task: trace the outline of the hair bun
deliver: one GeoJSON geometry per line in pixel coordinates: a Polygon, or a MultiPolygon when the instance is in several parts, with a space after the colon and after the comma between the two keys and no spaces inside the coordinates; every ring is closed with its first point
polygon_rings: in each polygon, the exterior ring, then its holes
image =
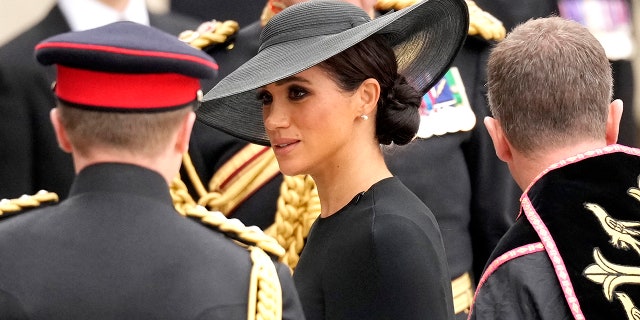
{"type": "Polygon", "coordinates": [[[378,104],[379,108],[377,118],[377,131],[378,139],[381,144],[387,145],[393,143],[399,145],[404,145],[413,140],[418,130],[420,122],[419,109],[422,100],[419,92],[407,82],[406,78],[402,75],[398,74],[393,84],[382,97],[378,104]]]}

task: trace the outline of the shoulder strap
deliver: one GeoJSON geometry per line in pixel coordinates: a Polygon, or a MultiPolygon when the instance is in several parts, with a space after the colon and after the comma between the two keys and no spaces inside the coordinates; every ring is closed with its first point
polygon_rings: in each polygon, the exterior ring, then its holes
{"type": "Polygon", "coordinates": [[[5,216],[11,215],[23,212],[39,207],[44,204],[58,202],[59,199],[57,194],[52,192],[42,190],[33,195],[24,195],[18,198],[10,199],[0,199],[0,217],[5,216]]]}
{"type": "Polygon", "coordinates": [[[209,211],[201,206],[192,206],[185,210],[185,215],[209,227],[214,228],[231,238],[238,244],[249,250],[252,264],[248,297],[248,320],[261,319],[281,319],[283,302],[281,285],[275,265],[269,254],[281,258],[284,254],[284,250],[273,238],[263,233],[258,227],[247,227],[240,221],[236,219],[229,219],[219,212],[215,211],[209,211]]]}

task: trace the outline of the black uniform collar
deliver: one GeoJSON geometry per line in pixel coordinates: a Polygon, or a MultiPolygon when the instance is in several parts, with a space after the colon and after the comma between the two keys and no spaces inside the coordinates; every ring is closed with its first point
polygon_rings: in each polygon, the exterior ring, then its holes
{"type": "Polygon", "coordinates": [[[621,146],[610,146],[564,160],[549,168],[526,192],[522,199],[523,212],[538,235],[554,267],[567,301],[576,319],[583,316],[589,319],[601,319],[608,318],[623,319],[640,299],[640,281],[633,277],[640,269],[639,225],[640,219],[639,179],[640,175],[640,150],[621,146]]]}
{"type": "Polygon", "coordinates": [[[123,193],[156,199],[158,201],[172,205],[171,197],[169,192],[169,188],[164,178],[158,173],[149,169],[134,165],[121,163],[99,163],[84,168],[76,177],[71,187],[69,197],[72,197],[83,193],[90,192],[123,193]]]}

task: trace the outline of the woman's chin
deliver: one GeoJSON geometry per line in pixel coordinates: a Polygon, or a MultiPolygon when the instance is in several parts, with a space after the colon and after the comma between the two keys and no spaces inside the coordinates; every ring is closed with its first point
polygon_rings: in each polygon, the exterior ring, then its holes
{"type": "Polygon", "coordinates": [[[278,163],[280,171],[283,175],[290,176],[292,176],[304,174],[308,173],[303,171],[299,166],[297,166],[290,162],[278,160],[278,163]]]}

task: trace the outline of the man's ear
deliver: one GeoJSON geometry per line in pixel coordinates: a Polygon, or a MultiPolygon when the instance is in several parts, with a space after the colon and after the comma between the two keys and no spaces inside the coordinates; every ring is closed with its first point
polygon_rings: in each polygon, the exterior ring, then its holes
{"type": "Polygon", "coordinates": [[[484,123],[486,128],[493,142],[494,147],[496,154],[500,160],[507,163],[511,161],[513,157],[511,147],[498,120],[491,117],[484,117],[484,123]]]}
{"type": "Polygon", "coordinates": [[[196,117],[195,112],[189,112],[183,119],[180,126],[177,137],[176,142],[176,150],[182,154],[186,153],[189,148],[189,143],[192,130],[196,117]]]}
{"type": "Polygon", "coordinates": [[[621,99],[616,99],[609,105],[608,110],[608,114],[606,126],[606,141],[607,145],[614,144],[618,141],[619,128],[622,114],[623,110],[623,103],[621,99]]]}
{"type": "Polygon", "coordinates": [[[59,146],[64,152],[71,153],[72,151],[72,146],[68,137],[66,130],[63,126],[59,117],[58,108],[53,108],[50,112],[50,120],[52,123],[59,146]]]}
{"type": "Polygon", "coordinates": [[[357,93],[359,97],[358,104],[359,102],[359,108],[357,111],[357,117],[364,115],[372,115],[375,111],[380,94],[381,90],[379,82],[376,79],[370,78],[363,81],[360,86],[357,93]]]}

